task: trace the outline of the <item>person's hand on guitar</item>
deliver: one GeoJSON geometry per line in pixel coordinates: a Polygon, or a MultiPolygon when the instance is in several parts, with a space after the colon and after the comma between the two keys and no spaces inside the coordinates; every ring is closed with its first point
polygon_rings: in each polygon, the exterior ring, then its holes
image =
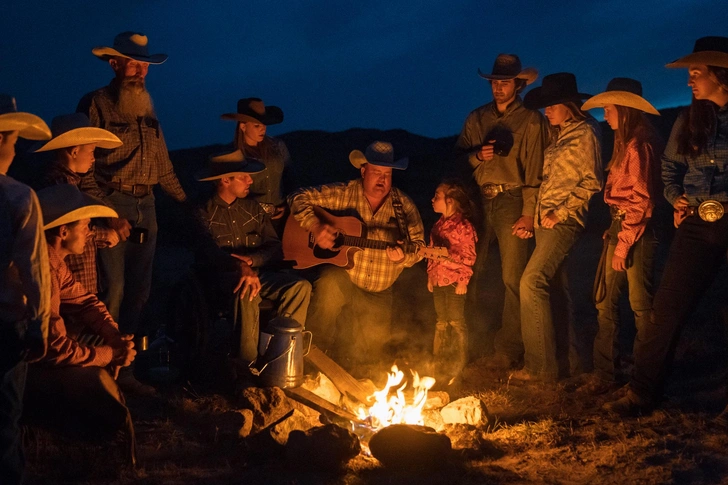
{"type": "MultiPolygon", "coordinates": [[[[389,259],[394,263],[398,264],[404,262],[405,258],[404,252],[400,246],[388,246],[386,249],[386,253],[389,259]]],[[[403,241],[398,241],[399,245],[403,241]]]]}
{"type": "Polygon", "coordinates": [[[241,271],[241,278],[232,293],[237,293],[240,289],[240,300],[247,296],[250,302],[257,296],[261,288],[259,277],[251,267],[252,261],[249,257],[233,254],[232,256],[241,261],[240,267],[241,271]]]}
{"type": "Polygon", "coordinates": [[[311,227],[310,231],[314,238],[314,242],[323,249],[333,249],[337,234],[337,230],[332,226],[325,223],[317,222],[311,227]]]}

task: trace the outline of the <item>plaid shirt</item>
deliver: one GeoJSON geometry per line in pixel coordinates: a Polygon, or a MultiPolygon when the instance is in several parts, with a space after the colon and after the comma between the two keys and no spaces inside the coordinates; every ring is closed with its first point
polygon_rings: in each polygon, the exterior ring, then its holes
{"type": "MultiPolygon", "coordinates": [[[[91,293],[99,293],[101,289],[99,284],[97,260],[97,247],[107,247],[112,229],[94,225],[90,237],[87,241],[82,254],[78,255],[73,254],[66,257],[66,262],[75,279],[91,293]]],[[[100,191],[95,183],[86,190],[81,186],[82,176],[74,172],[61,163],[55,162],[51,166],[43,182],[44,187],[61,184],[68,184],[77,185],[79,189],[97,197],[100,191]]]]}
{"type": "Polygon", "coordinates": [[[624,158],[610,169],[604,189],[604,199],[607,205],[614,206],[625,212],[621,225],[614,254],[625,259],[631,247],[642,235],[655,207],[655,197],[658,193],[659,178],[659,166],[658,161],[660,146],[659,140],[647,140],[638,145],[637,141],[633,139],[626,146],[624,158]]]}
{"type": "Polygon", "coordinates": [[[119,338],[118,327],[102,302],[75,281],[73,275],[54,247],[48,246],[48,256],[50,265],[51,285],[51,313],[49,329],[47,356],[39,362],[56,366],[98,366],[103,367],[110,364],[113,357],[113,348],[107,345],[92,347],[80,343],[68,335],[62,314],[73,317],[74,321],[81,323],[90,331],[101,336],[106,343],[119,338]]]}
{"type": "Polygon", "coordinates": [[[714,200],[728,203],[728,106],[719,109],[716,106],[716,126],[706,146],[701,154],[691,158],[677,153],[677,135],[685,122],[685,113],[680,114],[674,125],[662,159],[662,177],[665,185],[664,194],[667,200],[672,204],[685,193],[691,206],[697,206],[707,200],[714,200]]]}
{"type": "Polygon", "coordinates": [[[597,122],[590,118],[586,120],[568,122],[565,127],[560,129],[556,138],[544,151],[543,181],[538,194],[536,224],[539,225],[542,218],[551,210],[563,222],[572,217],[584,227],[589,200],[592,195],[601,189],[601,176],[602,172],[600,146],[597,136],[599,128],[597,122]]]}
{"type": "MultiPolygon", "coordinates": [[[[366,225],[367,238],[391,242],[394,246],[397,240],[401,240],[390,193],[375,214],[373,212],[364,194],[361,178],[345,183],[339,183],[300,189],[289,196],[292,215],[304,229],[310,229],[317,219],[313,212],[313,206],[320,206],[338,216],[354,216],[366,225]]],[[[354,254],[354,266],[347,271],[353,283],[360,288],[372,292],[382,291],[390,287],[405,268],[413,265],[422,258],[415,254],[405,254],[404,262],[394,263],[388,258],[385,251],[366,248],[354,254]]],[[[410,198],[394,186],[391,190],[397,192],[402,203],[411,242],[424,246],[424,229],[418,210],[410,198]]]]}
{"type": "Polygon", "coordinates": [[[0,323],[8,325],[28,319],[27,333],[39,337],[47,335],[50,312],[50,286],[49,269],[45,237],[43,229],[42,212],[36,195],[31,188],[0,172],[0,323]]]}
{"type": "Polygon", "coordinates": [[[186,196],[174,172],[159,122],[154,115],[133,119],[119,113],[115,105],[115,81],[110,85],[85,95],[80,101],[76,111],[88,114],[92,126],[100,127],[112,132],[121,139],[123,145],[115,149],[96,149],[96,164],[84,177],[95,176],[101,185],[113,183],[155,185],[159,183],[164,191],[178,202],[184,201],[186,196]]]}

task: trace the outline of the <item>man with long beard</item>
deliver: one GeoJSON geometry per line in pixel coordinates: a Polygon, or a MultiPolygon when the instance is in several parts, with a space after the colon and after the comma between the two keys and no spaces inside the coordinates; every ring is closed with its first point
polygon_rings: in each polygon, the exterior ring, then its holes
{"type": "MultiPolygon", "coordinates": [[[[123,143],[121,147],[109,150],[99,148],[96,152],[96,163],[84,177],[94,177],[106,194],[104,201],[118,212],[121,221],[129,221],[131,227],[113,227],[119,231],[122,241],[116,247],[100,250],[99,255],[107,281],[107,289],[103,299],[123,334],[136,334],[141,313],[150,293],[152,269],[157,236],[157,226],[153,188],[157,184],[177,202],[185,202],[186,196],[173,169],[159,122],[155,114],[151,98],[145,87],[145,78],[150,64],[162,64],[168,57],[164,54],[148,54],[148,38],[141,33],[124,32],[116,36],[113,47],[97,47],[91,52],[111,66],[116,75],[109,85],[85,95],[79,103],[77,111],[87,114],[92,125],[108,130],[117,136],[123,143]]],[[[120,385],[129,392],[150,393],[151,389],[135,380],[131,371],[120,377],[120,385]]]]}

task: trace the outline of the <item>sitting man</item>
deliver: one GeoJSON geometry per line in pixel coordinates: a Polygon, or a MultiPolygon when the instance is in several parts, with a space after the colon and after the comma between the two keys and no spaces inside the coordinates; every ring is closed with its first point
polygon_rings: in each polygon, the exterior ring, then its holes
{"type": "Polygon", "coordinates": [[[348,268],[326,265],[314,281],[312,299],[308,317],[308,330],[313,331],[314,341],[323,351],[332,351],[338,318],[345,306],[349,307],[351,314],[361,318],[360,325],[354,327],[354,340],[358,347],[356,355],[368,362],[378,359],[384,345],[389,339],[393,297],[392,286],[405,267],[410,267],[421,259],[416,253],[405,254],[399,243],[406,241],[420,247],[425,247],[423,224],[418,211],[412,200],[400,190],[392,187],[392,169],[404,170],[408,163],[407,158],[395,161],[391,143],[377,141],[368,146],[365,154],[358,150],[351,151],[350,162],[361,172],[361,179],[315,187],[299,189],[288,197],[292,215],[301,227],[312,234],[315,242],[322,249],[333,249],[339,231],[318,208],[328,210],[335,216],[354,216],[364,225],[367,238],[388,243],[385,249],[374,249],[371,244],[355,254],[348,268]]]}
{"type": "Polygon", "coordinates": [[[273,300],[277,306],[277,315],[287,315],[305,326],[312,285],[308,281],[286,272],[273,270],[270,266],[282,260],[281,243],[272,225],[270,218],[258,202],[247,198],[253,181],[251,174],[261,172],[264,168],[261,162],[244,159],[241,150],[211,158],[205,174],[199,181],[216,181],[214,194],[201,209],[201,217],[218,246],[240,261],[241,279],[238,271],[206,275],[216,281],[218,291],[222,294],[235,294],[234,312],[236,316],[235,324],[240,326],[240,338],[239,357],[246,363],[256,359],[259,328],[259,303],[262,298],[273,300]]]}
{"type": "Polygon", "coordinates": [[[95,199],[81,192],[73,185],[63,184],[49,187],[37,192],[43,214],[51,278],[51,308],[47,355],[41,360],[29,367],[25,399],[29,413],[53,425],[72,430],[86,429],[95,436],[109,436],[119,430],[124,430],[129,441],[129,460],[134,463],[133,425],[122,395],[114,379],[120,368],[129,366],[136,354],[131,335],[123,335],[102,302],[75,280],[65,261],[68,254],[82,254],[90,233],[89,225],[92,217],[118,217],[116,212],[95,199]],[[68,333],[63,316],[73,317],[75,321],[84,325],[84,335],[68,333]],[[81,343],[88,340],[88,334],[93,335],[94,345],[81,343]]]}

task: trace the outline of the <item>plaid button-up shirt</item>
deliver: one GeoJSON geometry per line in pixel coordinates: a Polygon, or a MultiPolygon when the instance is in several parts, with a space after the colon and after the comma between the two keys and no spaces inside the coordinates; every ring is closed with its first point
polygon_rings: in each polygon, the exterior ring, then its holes
{"type": "Polygon", "coordinates": [[[153,185],[160,184],[163,190],[178,202],[184,201],[186,196],[173,169],[159,121],[154,115],[134,119],[119,113],[116,107],[115,81],[110,85],[85,95],[80,101],[76,111],[88,114],[92,126],[96,126],[110,131],[120,138],[124,145],[114,149],[96,148],[96,164],[86,176],[95,176],[101,185],[108,185],[113,183],[153,185]]]}
{"type": "MultiPolygon", "coordinates": [[[[66,264],[72,272],[75,279],[91,293],[97,294],[101,290],[98,277],[97,252],[97,247],[107,247],[112,229],[94,225],[90,237],[87,241],[82,254],[78,255],[73,254],[66,257],[66,264]]],[[[44,187],[61,184],[70,184],[78,186],[80,190],[86,191],[91,195],[98,197],[99,187],[94,183],[90,188],[81,186],[82,177],[61,163],[55,162],[50,168],[43,182],[44,187]]]]}
{"type": "Polygon", "coordinates": [[[92,347],[80,343],[68,335],[63,315],[72,316],[74,320],[82,324],[92,332],[101,336],[106,343],[119,338],[118,327],[102,302],[74,279],[73,275],[58,253],[52,246],[48,246],[48,257],[50,265],[51,285],[51,313],[48,340],[48,351],[46,357],[40,361],[45,364],[60,366],[98,366],[103,367],[110,364],[113,357],[113,348],[107,345],[92,347]]]}
{"type": "MultiPolygon", "coordinates": [[[[361,178],[347,182],[300,189],[289,196],[292,215],[307,231],[317,220],[313,210],[313,206],[319,206],[338,216],[354,216],[365,224],[367,238],[390,242],[395,246],[397,240],[401,239],[392,202],[391,192],[376,213],[373,212],[364,194],[361,178]]],[[[391,286],[405,267],[410,267],[420,260],[420,256],[412,253],[406,254],[403,263],[394,263],[388,258],[384,250],[365,248],[354,255],[354,266],[347,271],[353,283],[360,288],[372,292],[384,291],[391,286]]],[[[412,200],[399,189],[392,187],[391,191],[397,191],[402,204],[407,223],[407,229],[412,243],[424,246],[424,230],[422,221],[418,211],[412,200]]]]}
{"type": "Polygon", "coordinates": [[[685,112],[679,115],[674,125],[662,159],[662,177],[665,185],[664,194],[667,200],[672,204],[685,193],[691,206],[697,206],[707,200],[715,200],[721,202],[728,202],[728,105],[720,109],[716,108],[716,125],[713,133],[709,136],[707,145],[701,154],[695,157],[688,157],[677,153],[677,136],[685,122],[685,112]]]}

